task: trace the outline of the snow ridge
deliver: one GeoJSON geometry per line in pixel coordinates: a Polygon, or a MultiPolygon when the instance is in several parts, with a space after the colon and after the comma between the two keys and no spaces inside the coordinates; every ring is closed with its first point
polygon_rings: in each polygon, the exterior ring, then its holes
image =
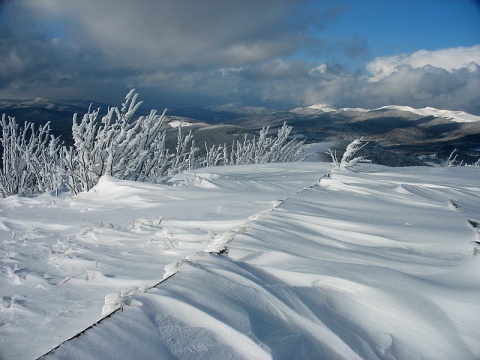
{"type": "Polygon", "coordinates": [[[338,109],[332,106],[325,104],[315,104],[304,108],[295,108],[290,112],[302,114],[315,114],[329,112],[358,112],[364,114],[386,110],[396,110],[404,112],[408,112],[422,116],[432,116],[447,119],[459,123],[468,123],[480,121],[480,116],[470,114],[464,111],[443,110],[430,107],[420,108],[414,108],[409,106],[389,105],[373,109],[357,108],[345,107],[338,109]]]}
{"type": "Polygon", "coordinates": [[[395,106],[391,105],[378,108],[379,109],[369,110],[370,111],[376,111],[385,109],[388,110],[398,110],[410,112],[418,115],[425,116],[432,116],[439,117],[451,120],[455,122],[462,123],[475,122],[480,121],[480,116],[473,115],[462,111],[443,110],[430,107],[428,107],[417,109],[411,107],[405,106],[395,106]]]}

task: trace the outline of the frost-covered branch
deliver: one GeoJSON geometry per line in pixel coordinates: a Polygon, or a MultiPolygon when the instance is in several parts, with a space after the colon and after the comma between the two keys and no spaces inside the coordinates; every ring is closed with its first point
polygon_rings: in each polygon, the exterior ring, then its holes
{"type": "Polygon", "coordinates": [[[454,149],[450,154],[449,156],[442,165],[443,167],[447,167],[460,166],[463,164],[463,161],[457,162],[458,150],[456,149],[454,149]]]}
{"type": "Polygon", "coordinates": [[[207,167],[216,166],[225,164],[225,159],[228,158],[226,145],[212,145],[210,148],[205,142],[206,153],[204,157],[200,162],[201,166],[207,167]]]}
{"type": "Polygon", "coordinates": [[[340,161],[338,159],[336,151],[328,150],[327,154],[331,157],[334,168],[340,170],[348,169],[353,167],[360,163],[368,163],[372,162],[365,157],[361,156],[355,157],[356,153],[368,144],[368,142],[364,143],[363,138],[353,140],[347,147],[340,161]]]}

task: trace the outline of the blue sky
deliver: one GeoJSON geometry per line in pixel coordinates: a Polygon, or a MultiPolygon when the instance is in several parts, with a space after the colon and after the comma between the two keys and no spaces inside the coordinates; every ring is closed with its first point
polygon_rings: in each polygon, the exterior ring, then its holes
{"type": "Polygon", "coordinates": [[[421,49],[434,50],[445,48],[477,45],[480,40],[480,3],[476,1],[462,0],[403,0],[395,1],[383,0],[335,1],[324,2],[332,5],[341,4],[345,7],[345,11],[320,35],[340,39],[355,36],[365,39],[368,43],[373,56],[388,56],[403,53],[411,53],[421,49]]]}
{"type": "Polygon", "coordinates": [[[118,104],[130,88],[136,88],[149,106],[160,107],[204,106],[231,103],[287,109],[316,103],[369,108],[392,104],[419,107],[431,106],[480,114],[480,2],[472,0],[287,0],[243,0],[116,1],[112,0],[8,0],[0,3],[0,98],[78,98],[118,104]]]}

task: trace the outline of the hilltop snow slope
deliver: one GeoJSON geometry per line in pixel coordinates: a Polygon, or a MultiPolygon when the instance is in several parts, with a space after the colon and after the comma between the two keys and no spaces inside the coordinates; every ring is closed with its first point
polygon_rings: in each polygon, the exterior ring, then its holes
{"type": "Polygon", "coordinates": [[[479,240],[480,197],[479,168],[389,168],[371,165],[360,172],[333,172],[331,177],[317,180],[331,168],[327,163],[293,163],[209,168],[178,175],[165,184],[136,183],[104,177],[92,191],[75,196],[65,194],[59,198],[47,194],[31,199],[12,197],[0,200],[0,359],[35,359],[104,317],[96,326],[46,354],[45,359],[273,359],[479,359],[480,351],[480,256],[473,256],[479,240]]]}
{"type": "Polygon", "coordinates": [[[409,112],[423,117],[426,116],[431,116],[443,118],[459,123],[471,123],[480,121],[480,116],[467,113],[463,111],[443,110],[430,107],[420,108],[418,109],[407,106],[389,105],[374,109],[356,108],[342,108],[338,109],[326,104],[316,104],[302,108],[295,108],[290,112],[301,114],[312,115],[327,112],[356,112],[364,114],[387,110],[396,110],[404,112],[409,112]]]}
{"type": "Polygon", "coordinates": [[[448,119],[454,122],[461,123],[477,122],[480,121],[480,116],[470,114],[463,111],[459,111],[445,110],[428,107],[417,109],[406,106],[386,106],[373,110],[368,110],[366,111],[389,110],[397,110],[409,112],[422,116],[432,116],[444,118],[448,119]]]}

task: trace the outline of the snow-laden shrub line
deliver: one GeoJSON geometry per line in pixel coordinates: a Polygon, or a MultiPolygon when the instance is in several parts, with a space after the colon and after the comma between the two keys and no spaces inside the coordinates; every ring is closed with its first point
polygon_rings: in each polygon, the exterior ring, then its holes
{"type": "Polygon", "coordinates": [[[208,147],[206,144],[206,154],[201,162],[203,166],[230,165],[259,164],[265,163],[288,162],[295,161],[302,152],[303,141],[288,140],[291,132],[292,128],[285,123],[282,127],[278,129],[277,137],[268,137],[269,127],[264,128],[261,130],[258,138],[249,139],[247,134],[242,141],[233,141],[230,151],[226,145],[208,147]]]}
{"type": "Polygon", "coordinates": [[[442,163],[441,162],[441,166],[445,167],[466,166],[472,166],[479,167],[480,165],[480,158],[476,161],[470,164],[467,163],[462,160],[461,161],[457,160],[458,153],[458,149],[454,149],[450,154],[448,158],[442,163]]]}
{"type": "Polygon", "coordinates": [[[178,127],[177,145],[172,153],[166,146],[166,132],[162,129],[166,110],[160,115],[153,109],[148,116],[141,116],[134,121],[135,113],[142,102],[137,102],[138,94],[133,90],[127,94],[121,108],[109,108],[106,115],[99,120],[99,109],[95,110],[89,109],[79,122],[75,113],[72,126],[73,146],[68,147],[61,145],[59,139],[50,134],[50,127],[48,123],[36,130],[32,123],[26,123],[21,129],[13,118],[3,115],[1,124],[2,130],[1,144],[3,148],[2,165],[0,172],[0,195],[4,197],[15,194],[29,196],[49,191],[53,191],[65,185],[74,194],[89,190],[98,183],[99,178],[105,174],[120,179],[138,181],[157,181],[163,177],[175,174],[184,170],[207,166],[253,164],[294,161],[302,151],[303,142],[288,139],[292,128],[285,124],[278,131],[277,137],[267,137],[269,128],[262,129],[258,138],[249,139],[245,137],[243,141],[234,142],[230,148],[226,146],[206,146],[206,154],[202,157],[197,156],[198,149],[195,145],[191,132],[186,135],[182,134],[182,126],[178,127]]]}

